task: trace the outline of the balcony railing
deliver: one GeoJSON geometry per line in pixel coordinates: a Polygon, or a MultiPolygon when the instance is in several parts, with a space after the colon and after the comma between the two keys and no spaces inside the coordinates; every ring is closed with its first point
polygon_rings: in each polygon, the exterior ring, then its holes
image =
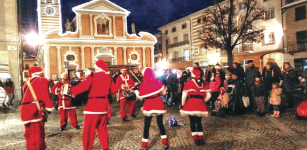
{"type": "Polygon", "coordinates": [[[296,44],[288,46],[287,52],[292,52],[303,51],[307,51],[307,42],[299,44],[296,44]]]}
{"type": "Polygon", "coordinates": [[[184,45],[189,44],[189,41],[187,40],[185,41],[178,42],[176,43],[170,44],[168,48],[172,48],[177,47],[184,45]]]}
{"type": "Polygon", "coordinates": [[[180,57],[169,59],[170,62],[174,62],[185,61],[189,61],[190,59],[190,57],[186,56],[184,57],[180,57]]]}

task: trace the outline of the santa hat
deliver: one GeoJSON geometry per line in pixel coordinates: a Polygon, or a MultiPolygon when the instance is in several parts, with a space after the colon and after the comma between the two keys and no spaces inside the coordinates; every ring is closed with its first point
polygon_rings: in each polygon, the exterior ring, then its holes
{"type": "Polygon", "coordinates": [[[29,70],[29,74],[30,78],[35,75],[38,75],[43,73],[43,69],[41,67],[35,66],[33,68],[32,66],[29,70]]]}
{"type": "Polygon", "coordinates": [[[124,66],[122,67],[120,67],[120,71],[123,71],[128,69],[124,66]]]}
{"type": "Polygon", "coordinates": [[[107,67],[108,67],[108,64],[106,63],[102,60],[99,60],[95,62],[96,65],[94,66],[98,68],[97,69],[98,71],[102,71],[101,70],[107,74],[109,74],[110,73],[107,67]]]}
{"type": "Polygon", "coordinates": [[[143,69],[142,73],[143,77],[143,81],[146,82],[148,82],[156,78],[155,75],[155,71],[151,68],[147,67],[143,69]]]}
{"type": "Polygon", "coordinates": [[[196,78],[198,81],[200,79],[201,73],[200,69],[196,68],[195,67],[192,71],[191,76],[196,78]]]}
{"type": "Polygon", "coordinates": [[[61,78],[63,78],[66,73],[67,75],[67,72],[63,72],[62,74],[61,72],[61,78]]]}

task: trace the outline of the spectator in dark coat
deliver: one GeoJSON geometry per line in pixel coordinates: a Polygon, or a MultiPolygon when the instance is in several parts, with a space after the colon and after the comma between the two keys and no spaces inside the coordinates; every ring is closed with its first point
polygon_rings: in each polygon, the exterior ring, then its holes
{"type": "Polygon", "coordinates": [[[255,98],[257,105],[257,116],[264,117],[265,113],[265,100],[266,92],[266,88],[264,84],[261,80],[261,77],[260,76],[255,78],[255,98]]]}
{"type": "Polygon", "coordinates": [[[255,86],[254,82],[256,77],[258,76],[262,76],[261,75],[259,71],[259,68],[254,66],[253,60],[249,60],[247,61],[248,65],[248,69],[246,70],[245,77],[246,89],[247,87],[248,94],[250,101],[250,105],[251,109],[256,110],[257,108],[256,102],[255,99],[255,86]]]}
{"type": "Polygon", "coordinates": [[[183,71],[180,79],[181,91],[182,93],[185,83],[187,82],[188,76],[186,71],[183,71]]]}
{"type": "Polygon", "coordinates": [[[242,82],[243,84],[244,82],[245,75],[244,70],[240,63],[234,62],[233,62],[231,70],[233,73],[233,71],[236,72],[238,76],[238,80],[242,82]]]}
{"type": "MultiPolygon", "coordinates": [[[[167,70],[166,83],[168,90],[172,93],[173,97],[173,101],[176,105],[177,101],[177,99],[175,97],[175,92],[178,92],[178,87],[179,81],[177,79],[177,75],[171,72],[171,70],[167,70]]],[[[169,94],[168,96],[170,96],[169,94]]]]}
{"type": "MultiPolygon", "coordinates": [[[[283,91],[285,94],[287,99],[288,107],[288,108],[292,108],[294,106],[293,101],[293,96],[294,86],[300,83],[299,79],[294,69],[295,68],[292,68],[289,62],[285,62],[284,65],[284,69],[282,86],[283,91]]],[[[283,105],[285,104],[280,104],[283,105]]]]}
{"type": "Polygon", "coordinates": [[[230,85],[234,85],[235,86],[234,99],[236,108],[233,113],[244,114],[245,114],[246,111],[245,108],[244,104],[242,100],[242,97],[244,93],[244,87],[243,83],[238,80],[238,73],[236,72],[232,72],[231,76],[231,80],[227,83],[230,85]]]}
{"type": "Polygon", "coordinates": [[[117,72],[113,75],[113,80],[115,84],[116,82],[116,80],[119,75],[120,77],[120,72],[119,71],[115,71],[117,72]]]}

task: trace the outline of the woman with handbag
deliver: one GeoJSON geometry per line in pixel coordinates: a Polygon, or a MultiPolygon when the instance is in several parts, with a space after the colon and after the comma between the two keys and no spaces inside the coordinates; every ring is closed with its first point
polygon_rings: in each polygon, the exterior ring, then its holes
{"type": "Polygon", "coordinates": [[[168,139],[166,133],[163,123],[163,114],[166,113],[166,109],[164,104],[160,95],[166,95],[166,89],[162,82],[158,80],[155,76],[155,73],[153,69],[149,68],[145,68],[142,73],[143,73],[143,83],[140,84],[139,88],[139,92],[136,91],[136,94],[141,101],[143,101],[143,106],[141,109],[144,115],[145,115],[144,122],[144,129],[141,147],[143,149],[147,149],[148,145],[149,134],[150,124],[153,116],[156,116],[158,126],[160,131],[161,139],[163,146],[164,149],[168,149],[169,147],[168,139]]]}
{"type": "Polygon", "coordinates": [[[190,125],[192,134],[192,138],[197,146],[204,145],[203,136],[203,127],[201,121],[203,116],[208,116],[208,112],[206,102],[207,101],[211,98],[211,94],[209,85],[208,83],[203,81],[201,70],[197,68],[194,68],[192,72],[191,78],[187,81],[185,85],[183,90],[182,101],[182,106],[180,111],[181,115],[185,116],[189,116],[190,120],[190,125]]]}
{"type": "Polygon", "coordinates": [[[46,122],[46,118],[44,116],[48,114],[43,110],[52,111],[53,109],[53,104],[49,96],[49,81],[43,77],[43,68],[35,66],[29,69],[30,78],[24,84],[22,89],[24,96],[21,103],[22,105],[20,109],[21,115],[21,121],[25,128],[24,136],[26,141],[26,148],[33,150],[42,150],[46,149],[45,137],[44,122],[46,122]]]}

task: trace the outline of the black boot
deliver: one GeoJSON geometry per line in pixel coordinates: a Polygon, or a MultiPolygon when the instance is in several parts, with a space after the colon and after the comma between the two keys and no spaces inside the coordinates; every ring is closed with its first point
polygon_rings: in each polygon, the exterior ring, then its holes
{"type": "Polygon", "coordinates": [[[204,145],[205,144],[203,140],[199,140],[199,144],[202,145],[204,145]]]}
{"type": "Polygon", "coordinates": [[[195,144],[196,146],[200,146],[199,140],[195,140],[195,144]]]}

